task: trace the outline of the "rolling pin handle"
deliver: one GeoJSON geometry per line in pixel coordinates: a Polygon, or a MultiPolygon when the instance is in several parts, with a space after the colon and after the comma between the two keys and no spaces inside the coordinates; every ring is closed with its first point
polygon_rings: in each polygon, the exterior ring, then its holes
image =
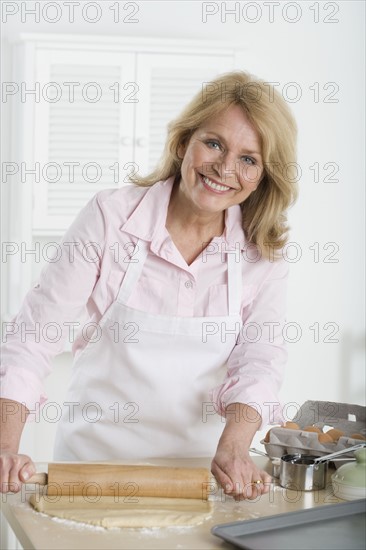
{"type": "Polygon", "coordinates": [[[26,481],[27,484],[31,484],[47,485],[48,480],[48,476],[47,473],[37,473],[32,476],[26,481]]]}

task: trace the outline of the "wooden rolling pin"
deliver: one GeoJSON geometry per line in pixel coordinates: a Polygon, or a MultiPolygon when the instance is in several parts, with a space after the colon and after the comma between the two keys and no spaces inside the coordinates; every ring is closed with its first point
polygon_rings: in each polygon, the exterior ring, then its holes
{"type": "Polygon", "coordinates": [[[27,484],[34,483],[47,486],[47,495],[54,496],[75,496],[80,495],[90,498],[101,496],[116,496],[136,497],[143,496],[177,498],[207,499],[210,492],[210,472],[204,468],[191,468],[148,466],[141,466],[95,463],[50,463],[48,467],[48,474],[44,473],[36,474],[27,480],[27,484]]]}

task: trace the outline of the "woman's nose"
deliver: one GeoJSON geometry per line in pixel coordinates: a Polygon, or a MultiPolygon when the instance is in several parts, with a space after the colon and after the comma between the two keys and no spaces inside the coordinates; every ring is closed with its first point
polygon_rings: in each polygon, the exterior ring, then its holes
{"type": "Polygon", "coordinates": [[[238,182],[238,172],[239,164],[237,158],[233,155],[227,154],[223,155],[219,162],[215,163],[215,168],[221,179],[222,184],[226,182],[224,181],[229,181],[233,182],[234,181],[238,182]]]}

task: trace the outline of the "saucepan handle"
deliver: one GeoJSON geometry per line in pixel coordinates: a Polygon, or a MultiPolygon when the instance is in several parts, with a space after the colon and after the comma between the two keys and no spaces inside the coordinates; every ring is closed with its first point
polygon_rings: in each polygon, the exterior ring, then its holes
{"type": "Polygon", "coordinates": [[[366,446],[366,443],[362,443],[344,449],[330,454],[319,457],[314,460],[314,463],[320,463],[325,462],[339,456],[349,453],[349,452],[366,446]]]}

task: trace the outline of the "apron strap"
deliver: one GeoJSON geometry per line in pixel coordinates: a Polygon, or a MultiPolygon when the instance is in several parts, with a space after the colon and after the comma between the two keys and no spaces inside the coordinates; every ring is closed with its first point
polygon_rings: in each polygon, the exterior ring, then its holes
{"type": "Polygon", "coordinates": [[[148,254],[149,246],[147,242],[145,241],[138,240],[135,246],[136,251],[130,259],[128,263],[127,269],[120,287],[116,300],[121,303],[126,304],[129,297],[141,274],[144,264],[146,258],[148,254]]]}
{"type": "Polygon", "coordinates": [[[230,316],[239,315],[240,313],[242,290],[242,266],[241,253],[239,257],[239,261],[237,261],[237,253],[228,251],[227,256],[228,282],[228,312],[230,316]]]}

